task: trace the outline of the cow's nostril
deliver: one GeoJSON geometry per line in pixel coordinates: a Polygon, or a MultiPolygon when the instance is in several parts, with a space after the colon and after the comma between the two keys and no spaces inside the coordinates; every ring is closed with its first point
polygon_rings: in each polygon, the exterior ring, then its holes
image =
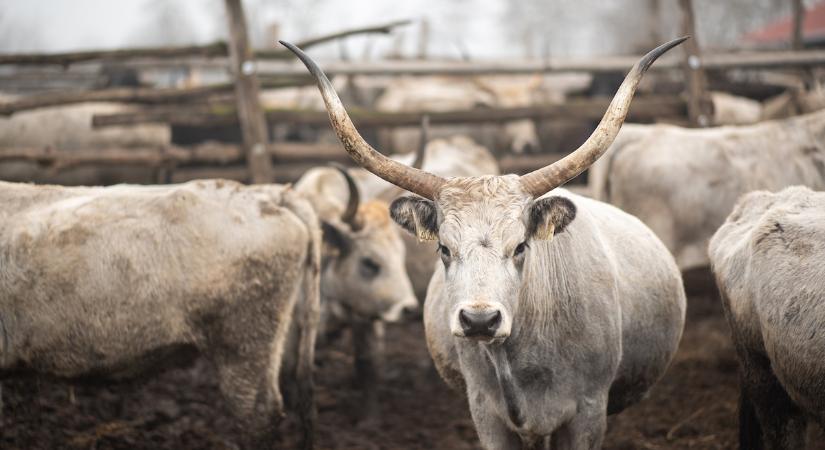
{"type": "Polygon", "coordinates": [[[465,334],[472,329],[471,320],[469,315],[466,311],[462,309],[459,313],[459,318],[460,324],[465,334]]]}
{"type": "Polygon", "coordinates": [[[498,328],[501,323],[501,319],[502,317],[500,311],[495,311],[495,312],[492,317],[488,323],[488,329],[493,332],[498,328]]]}

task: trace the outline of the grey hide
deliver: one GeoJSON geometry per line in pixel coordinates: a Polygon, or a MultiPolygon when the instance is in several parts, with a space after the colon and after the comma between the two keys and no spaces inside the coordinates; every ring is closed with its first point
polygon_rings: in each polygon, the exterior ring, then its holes
{"type": "Polygon", "coordinates": [[[804,116],[744,126],[703,129],[687,129],[669,125],[625,125],[604,157],[591,168],[589,181],[593,197],[608,202],[639,218],[654,231],[674,255],[679,266],[684,271],[708,266],[707,247],[711,237],[732,210],[739,196],[751,191],[762,189],[776,191],[788,186],[800,184],[819,190],[825,189],[825,110],[804,116]]]}
{"type": "Polygon", "coordinates": [[[555,449],[600,448],[607,413],[616,413],[639,400],[663,374],[675,352],[682,333],[686,301],[679,271],[665,247],[642,222],[611,206],[557,189],[543,197],[566,197],[576,206],[576,218],[549,240],[532,239],[521,264],[509,256],[525,237],[524,212],[534,200],[520,189],[515,175],[500,177],[482,177],[450,180],[437,200],[439,241],[450,249],[453,261],[436,269],[425,304],[425,323],[428,347],[438,369],[450,386],[466,393],[481,442],[487,449],[518,449],[522,443],[535,444],[551,434],[555,449]],[[510,327],[510,335],[501,342],[486,343],[456,336],[458,310],[493,304],[503,311],[502,328],[510,327]]]}
{"type": "Polygon", "coordinates": [[[722,300],[741,367],[740,449],[804,449],[807,422],[810,419],[821,426],[825,424],[825,304],[825,193],[812,191],[804,187],[791,187],[777,193],[758,191],[745,195],[710,242],[710,259],[722,296],[722,300]]]}
{"type": "Polygon", "coordinates": [[[286,375],[296,387],[307,447],[312,445],[314,418],[312,367],[318,309],[320,234],[316,217],[309,203],[294,191],[281,185],[244,186],[238,183],[215,180],[167,186],[116,186],[108,188],[72,188],[0,182],[0,316],[5,338],[0,349],[0,376],[38,374],[67,379],[121,379],[152,373],[154,369],[201,353],[216,366],[220,388],[229,406],[248,429],[255,449],[274,445],[272,432],[283,413],[279,374],[286,333],[293,319],[300,329],[300,353],[294,373],[286,375]]]}

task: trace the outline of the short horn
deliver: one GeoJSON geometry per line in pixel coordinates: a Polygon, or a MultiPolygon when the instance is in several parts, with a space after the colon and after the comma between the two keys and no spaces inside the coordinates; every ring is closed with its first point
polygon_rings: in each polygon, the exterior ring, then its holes
{"type": "Polygon", "coordinates": [[[331,123],[340,141],[352,159],[360,166],[379,177],[397,186],[426,198],[433,200],[445,181],[444,179],[432,174],[397,162],[385,156],[370,146],[357,131],[330,81],[316,63],[297,47],[285,41],[278,41],[295,54],[304,64],[310,73],[316,80],[330,118],[331,123]]]}
{"type": "Polygon", "coordinates": [[[550,165],[522,176],[520,180],[523,189],[535,197],[539,197],[545,193],[563,184],[583,172],[605,153],[617,135],[628,113],[630,104],[637,87],[644,74],[654,61],[669,50],[686,40],[686,36],[671,41],[658,47],[647,54],[632,68],[620,86],[598,126],[588,139],[577,149],[562,159],[550,165]]]}
{"type": "Polygon", "coordinates": [[[348,200],[346,208],[341,217],[341,221],[349,225],[355,231],[359,230],[361,226],[357,219],[357,214],[360,203],[360,193],[357,185],[347,169],[347,168],[337,163],[331,163],[331,166],[340,172],[345,179],[349,193],[348,200]]]}
{"type": "Polygon", "coordinates": [[[420,144],[417,151],[415,158],[411,166],[416,169],[422,169],[424,161],[426,154],[426,150],[428,142],[429,128],[429,115],[423,115],[421,121],[420,140],[420,144]]]}

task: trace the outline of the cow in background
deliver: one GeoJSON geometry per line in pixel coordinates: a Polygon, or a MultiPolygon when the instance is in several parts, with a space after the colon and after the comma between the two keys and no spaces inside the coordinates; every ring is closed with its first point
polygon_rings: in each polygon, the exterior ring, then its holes
{"type": "Polygon", "coordinates": [[[724,221],[741,195],[754,190],[778,190],[791,185],[804,185],[816,190],[825,190],[825,110],[807,115],[750,125],[699,129],[690,129],[669,125],[625,125],[603,159],[591,169],[589,183],[593,197],[610,203],[639,218],[654,231],[674,255],[682,271],[708,267],[707,249],[710,238],[724,221]]]}

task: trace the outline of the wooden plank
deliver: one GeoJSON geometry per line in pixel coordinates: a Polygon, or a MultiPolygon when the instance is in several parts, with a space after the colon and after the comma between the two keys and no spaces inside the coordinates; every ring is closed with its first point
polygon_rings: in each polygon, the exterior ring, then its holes
{"type": "MultiPolygon", "coordinates": [[[[569,100],[563,104],[517,108],[483,108],[449,111],[387,112],[354,108],[348,109],[353,120],[360,127],[379,127],[418,126],[424,114],[430,117],[430,124],[497,123],[522,119],[541,119],[562,117],[599,120],[610,103],[610,98],[582,98],[569,100]]],[[[193,107],[186,108],[150,108],[139,112],[95,115],[92,121],[93,127],[121,126],[148,123],[168,123],[174,125],[201,126],[230,125],[238,122],[232,107],[193,107]]],[[[655,119],[684,116],[686,111],[685,101],[677,96],[641,96],[634,99],[629,111],[629,121],[649,121],[655,119]]],[[[326,111],[298,110],[268,110],[266,114],[267,120],[274,123],[286,123],[296,125],[327,125],[329,120],[326,111]]]]}
{"type": "MultiPolygon", "coordinates": [[[[220,167],[193,167],[177,169],[172,176],[172,182],[178,183],[195,179],[212,178],[225,178],[245,182],[249,181],[249,173],[246,167],[239,165],[232,165],[220,167]]],[[[553,163],[565,155],[561,154],[538,154],[534,155],[507,155],[501,158],[500,163],[501,173],[508,173],[523,174],[553,163]]],[[[276,182],[294,182],[308,170],[318,165],[310,162],[296,162],[280,164],[274,167],[273,174],[276,182]]],[[[347,165],[351,165],[353,161],[349,160],[347,165]]],[[[344,153],[343,149],[339,149],[339,153],[344,153]]]]}
{"type": "MultiPolygon", "coordinates": [[[[112,166],[121,167],[131,166],[172,169],[171,182],[180,182],[201,178],[224,178],[247,182],[251,181],[249,168],[244,162],[244,152],[239,146],[211,143],[192,147],[173,146],[134,148],[105,148],[89,150],[74,150],[62,151],[47,147],[0,148],[0,162],[25,161],[38,163],[54,174],[81,166],[112,166]]],[[[273,168],[273,180],[280,182],[293,182],[310,169],[334,161],[350,166],[354,164],[339,144],[277,143],[267,148],[268,155],[277,157],[280,163],[273,168]]],[[[502,173],[522,174],[553,163],[566,155],[554,154],[506,155],[499,160],[502,173]]]]}
{"type": "MultiPolygon", "coordinates": [[[[402,76],[432,76],[527,75],[539,73],[585,72],[590,73],[625,73],[642,57],[638,56],[608,56],[595,59],[580,59],[554,58],[546,62],[530,60],[473,61],[469,62],[457,61],[401,61],[349,62],[333,61],[325,62],[322,66],[327,75],[402,76]]],[[[744,52],[703,54],[699,65],[707,70],[749,69],[751,70],[802,67],[825,67],[825,50],[810,50],[791,52],[787,51],[744,52]]],[[[269,62],[263,62],[259,71],[261,75],[276,76],[293,76],[306,73],[306,69],[300,65],[269,62]]],[[[665,55],[648,70],[653,71],[684,70],[683,58],[665,55]]]]}
{"type": "Polygon", "coordinates": [[[246,23],[241,0],[225,0],[225,4],[230,34],[230,56],[235,85],[237,116],[240,123],[244,148],[247,156],[247,160],[253,183],[272,183],[272,162],[270,157],[266,154],[265,147],[269,140],[266,121],[260,102],[259,95],[260,88],[256,73],[256,65],[248,39],[246,23]]]}
{"type": "MultiPolygon", "coordinates": [[[[42,65],[46,64],[67,66],[72,64],[99,60],[112,61],[119,61],[142,58],[173,60],[180,58],[197,57],[208,59],[227,56],[228,51],[226,42],[219,41],[210,44],[175,47],[162,47],[103,50],[46,54],[34,53],[0,54],[0,64],[35,65],[42,65]]],[[[386,23],[344,30],[303,40],[296,44],[303,48],[307,48],[323,43],[355,35],[366,34],[390,34],[394,28],[409,24],[410,20],[398,20],[386,23]]],[[[255,57],[263,59],[288,59],[294,57],[292,53],[284,49],[275,50],[259,50],[255,52],[255,57]]]]}
{"type": "MultiPolygon", "coordinates": [[[[222,165],[244,163],[244,153],[240,146],[225,144],[210,143],[191,147],[170,146],[129,148],[125,147],[116,147],[85,150],[60,150],[49,147],[0,148],[0,162],[23,161],[32,161],[61,170],[78,166],[101,165],[158,167],[170,165],[222,165]]],[[[346,162],[350,160],[339,144],[293,143],[278,143],[267,146],[266,151],[268,155],[286,163],[299,163],[317,165],[331,161],[346,162]]]]}
{"type": "MultiPolygon", "coordinates": [[[[74,91],[52,92],[27,96],[4,102],[0,102],[0,115],[10,115],[16,112],[76,103],[106,101],[145,104],[168,104],[178,102],[212,102],[233,100],[234,83],[226,83],[190,88],[117,88],[86,91],[74,91]]],[[[302,77],[293,79],[285,78],[280,81],[270,81],[262,84],[262,88],[271,89],[310,85],[314,81],[309,77],[302,77]]]]}
{"type": "Polygon", "coordinates": [[[89,91],[76,91],[54,92],[26,96],[10,101],[0,102],[0,115],[10,115],[16,112],[55,106],[88,102],[103,102],[107,101],[152,104],[157,104],[192,101],[219,94],[230,94],[235,87],[231,84],[217,85],[183,89],[124,88],[118,88],[89,91]]]}
{"type": "Polygon", "coordinates": [[[78,166],[134,166],[159,167],[171,164],[185,164],[195,162],[213,164],[223,164],[240,159],[243,155],[236,147],[233,152],[223,148],[211,150],[194,151],[174,146],[155,148],[113,148],[85,150],[60,151],[50,147],[40,148],[8,148],[0,149],[0,161],[4,162],[17,161],[32,161],[48,166],[56,172],[78,166]]]}
{"type": "MultiPolygon", "coordinates": [[[[250,182],[250,175],[247,167],[242,165],[236,165],[224,167],[202,167],[180,168],[174,171],[171,177],[171,182],[175,183],[179,183],[196,179],[220,178],[233,180],[243,182],[250,182]]],[[[288,164],[279,164],[273,168],[273,181],[280,183],[287,183],[296,181],[308,170],[316,166],[311,164],[301,163],[290,163],[288,164]]]]}
{"type": "Polygon", "coordinates": [[[223,56],[227,54],[226,44],[222,42],[215,42],[211,44],[175,47],[118,49],[114,50],[100,50],[76,52],[45,54],[36,53],[0,54],[0,64],[35,65],[49,64],[66,66],[77,63],[99,60],[111,61],[145,57],[173,59],[185,56],[196,56],[207,58],[223,56]]]}
{"type": "Polygon", "coordinates": [[[684,65],[688,96],[688,116],[694,126],[705,127],[710,126],[713,115],[713,105],[707,87],[707,79],[702,62],[699,45],[696,34],[695,19],[692,0],[679,0],[683,18],[682,33],[692,37],[684,44],[685,60],[684,65]]]}
{"type": "Polygon", "coordinates": [[[554,163],[565,156],[567,154],[555,153],[549,153],[545,154],[517,155],[505,155],[498,160],[501,174],[515,174],[522,175],[537,169],[554,163]]]}

